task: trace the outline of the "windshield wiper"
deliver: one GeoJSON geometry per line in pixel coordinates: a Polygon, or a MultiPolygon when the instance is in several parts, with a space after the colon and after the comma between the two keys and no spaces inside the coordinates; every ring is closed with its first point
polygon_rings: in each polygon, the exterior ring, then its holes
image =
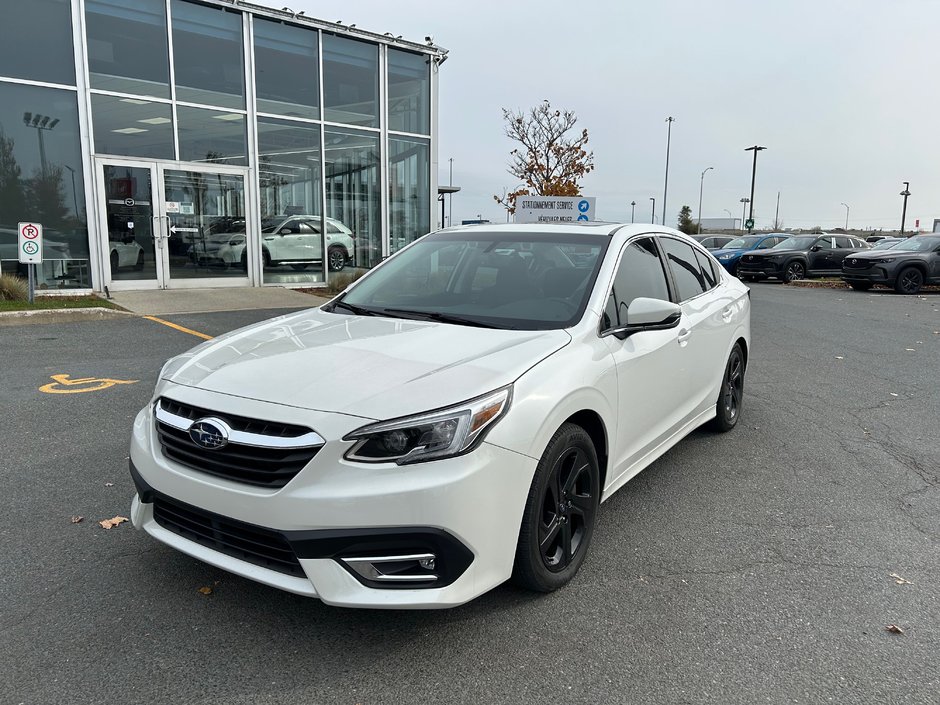
{"type": "Polygon", "coordinates": [[[354,314],[360,316],[378,316],[382,314],[374,310],[350,304],[344,301],[337,301],[332,304],[329,310],[331,312],[335,311],[338,308],[342,308],[349,311],[354,314]]]}
{"type": "Polygon", "coordinates": [[[498,329],[503,329],[504,327],[470,318],[446,313],[419,311],[406,309],[386,308],[381,310],[381,314],[387,314],[404,318],[413,318],[419,320],[428,320],[445,323],[451,323],[475,327],[498,329]]]}

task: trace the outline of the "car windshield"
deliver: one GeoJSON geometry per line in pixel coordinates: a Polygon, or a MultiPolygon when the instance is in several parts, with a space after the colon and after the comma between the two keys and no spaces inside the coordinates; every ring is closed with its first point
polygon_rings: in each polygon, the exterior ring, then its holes
{"type": "Polygon", "coordinates": [[[875,244],[872,248],[877,250],[890,249],[901,242],[901,240],[891,239],[883,239],[875,244]]]}
{"type": "Polygon", "coordinates": [[[771,249],[808,249],[815,241],[817,236],[801,236],[797,237],[791,237],[784,240],[776,245],[771,249]]]}
{"type": "Polygon", "coordinates": [[[503,329],[548,330],[568,327],[580,320],[610,240],[608,235],[557,233],[491,233],[457,231],[430,235],[398,254],[364,278],[326,310],[344,314],[376,315],[419,320],[430,320],[503,329]]]}
{"type": "Polygon", "coordinates": [[[935,248],[940,242],[940,238],[932,237],[915,236],[899,242],[891,249],[898,251],[926,252],[935,248]]]}
{"type": "Polygon", "coordinates": [[[732,240],[723,246],[723,249],[750,249],[754,248],[761,238],[755,237],[743,237],[732,240]]]}

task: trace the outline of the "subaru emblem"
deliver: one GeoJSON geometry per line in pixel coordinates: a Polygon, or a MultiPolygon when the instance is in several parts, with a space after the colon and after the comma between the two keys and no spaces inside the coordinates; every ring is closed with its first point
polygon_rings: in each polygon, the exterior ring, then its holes
{"type": "Polygon", "coordinates": [[[190,437],[194,443],[202,448],[212,450],[217,450],[224,447],[228,444],[231,432],[230,428],[223,420],[216,418],[204,418],[196,421],[191,425],[188,432],[190,437]]]}

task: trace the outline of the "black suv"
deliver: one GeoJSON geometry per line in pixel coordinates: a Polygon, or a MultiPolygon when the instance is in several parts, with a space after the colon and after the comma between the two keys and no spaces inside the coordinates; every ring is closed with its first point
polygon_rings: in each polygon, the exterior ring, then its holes
{"type": "Polygon", "coordinates": [[[896,292],[903,294],[917,294],[924,284],[940,284],[940,235],[912,236],[890,248],[853,255],[843,260],[841,278],[856,290],[867,291],[875,284],[883,284],[894,288],[896,292]]]}
{"type": "Polygon", "coordinates": [[[769,250],[745,254],[739,262],[737,272],[739,278],[746,281],[753,281],[769,277],[775,277],[786,283],[806,277],[839,276],[842,272],[841,268],[844,257],[869,249],[868,244],[857,238],[843,235],[832,235],[823,233],[789,237],[769,250]]]}

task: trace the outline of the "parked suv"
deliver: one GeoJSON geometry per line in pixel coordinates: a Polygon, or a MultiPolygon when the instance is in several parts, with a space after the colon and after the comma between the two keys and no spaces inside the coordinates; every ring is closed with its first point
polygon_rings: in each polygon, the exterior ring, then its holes
{"type": "MultiPolygon", "coordinates": [[[[318,215],[278,215],[265,218],[261,221],[262,253],[265,268],[288,263],[294,269],[302,270],[312,263],[323,260],[320,229],[321,219],[318,215]]],[[[355,234],[341,222],[332,218],[326,218],[327,261],[330,271],[340,271],[351,261],[355,250],[355,234]]],[[[219,247],[217,257],[227,265],[246,265],[245,233],[233,233],[228,243],[219,247]]],[[[225,233],[213,237],[224,239],[225,233]]]]}
{"type": "Polygon", "coordinates": [[[713,255],[726,270],[733,275],[737,275],[737,266],[742,256],[748,252],[756,250],[768,250],[789,237],[782,233],[772,233],[764,235],[754,235],[737,238],[725,244],[719,249],[711,251],[713,255]]]}
{"type": "Polygon", "coordinates": [[[876,283],[892,287],[897,292],[903,294],[917,294],[924,284],[940,284],[940,235],[932,236],[915,236],[896,244],[888,249],[855,254],[842,261],[842,277],[854,290],[867,291],[876,283]]]}
{"type": "Polygon", "coordinates": [[[870,249],[866,243],[855,237],[823,233],[790,237],[765,252],[744,254],[738,265],[738,275],[742,280],[751,281],[772,277],[779,279],[786,283],[808,277],[839,276],[841,272],[842,261],[848,255],[870,249]]]}

